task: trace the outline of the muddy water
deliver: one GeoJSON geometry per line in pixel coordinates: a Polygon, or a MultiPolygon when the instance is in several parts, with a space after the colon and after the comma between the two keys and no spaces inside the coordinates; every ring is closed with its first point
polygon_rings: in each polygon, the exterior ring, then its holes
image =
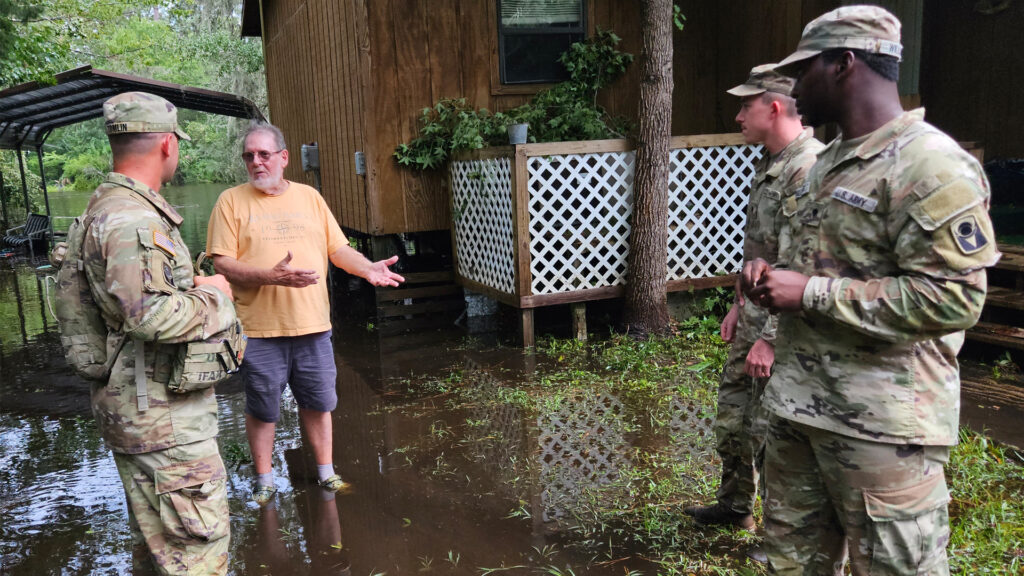
{"type": "MultiPolygon", "coordinates": [[[[367,332],[364,325],[339,327],[336,342],[340,406],[335,413],[335,461],[341,474],[355,486],[355,494],[329,499],[313,482],[315,471],[303,446],[293,398],[287,396],[274,452],[279,493],[274,506],[261,509],[248,501],[252,471],[247,463],[230,468],[229,489],[232,518],[231,574],[406,574],[428,569],[454,574],[479,574],[486,568],[515,566],[586,565],[587,559],[567,553],[543,523],[544,513],[556,514],[562,491],[582,477],[564,477],[557,489],[548,487],[533,491],[515,477],[515,462],[538,457],[543,436],[552,444],[551,423],[527,421],[512,408],[501,414],[477,414],[472,409],[450,410],[438,398],[406,398],[403,393],[408,376],[446,376],[452,366],[490,378],[515,378],[537,362],[514,349],[464,344],[461,334],[432,334],[383,339],[367,332]],[[446,438],[469,419],[490,422],[464,443],[424,444],[424,438],[446,438]]],[[[111,456],[97,435],[88,407],[88,388],[65,367],[54,326],[38,296],[40,271],[21,263],[13,268],[0,268],[4,328],[0,364],[0,574],[121,574],[131,572],[130,536],[122,491],[111,456]]],[[[242,389],[237,381],[219,386],[220,444],[226,460],[245,443],[242,389]]],[[[606,449],[609,464],[629,441],[616,436],[606,449]]],[[[619,573],[621,567],[592,566],[587,573],[619,573]]],[[[548,452],[567,448],[552,445],[548,452]]]]}
{"type": "MultiPolygon", "coordinates": [[[[606,482],[627,461],[632,448],[650,440],[606,425],[628,407],[611,395],[582,399],[576,405],[539,419],[528,419],[511,404],[502,408],[448,407],[442,393],[408,397],[407,379],[446,376],[453,368],[480,385],[518,380],[544,360],[457,333],[431,333],[384,338],[355,323],[337,326],[335,346],[338,369],[339,406],[334,415],[334,458],[340,473],[356,487],[353,494],[330,499],[315,486],[315,473],[302,442],[294,401],[287,395],[274,453],[279,494],[273,506],[260,509],[248,500],[252,471],[247,464],[232,466],[228,477],[232,520],[231,573],[288,575],[339,574],[483,574],[487,568],[572,566],[577,574],[621,574],[624,568],[652,569],[635,561],[599,565],[565,547],[565,537],[551,527],[582,484],[606,482]],[[560,432],[567,426],[588,431],[571,437],[560,432]]],[[[0,266],[0,470],[0,574],[123,574],[132,571],[127,514],[112,458],[96,434],[88,406],[88,389],[64,365],[52,322],[39,295],[43,282],[32,266],[0,266]]],[[[236,380],[218,387],[222,451],[227,462],[245,443],[242,389],[236,380]]],[[[992,427],[989,422],[1020,422],[1020,408],[982,394],[964,399],[965,415],[972,425],[992,427]]],[[[677,427],[706,437],[711,421],[692,406],[679,406],[677,427]]],[[[1005,441],[1024,446],[1020,426],[1002,425],[991,433],[1005,441]]]]}

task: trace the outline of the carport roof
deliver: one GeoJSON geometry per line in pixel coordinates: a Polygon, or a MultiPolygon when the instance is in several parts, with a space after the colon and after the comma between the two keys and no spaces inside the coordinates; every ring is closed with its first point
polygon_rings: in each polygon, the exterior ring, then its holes
{"type": "Polygon", "coordinates": [[[164,82],[97,69],[87,66],[57,74],[55,85],[44,85],[34,82],[19,85],[0,91],[0,149],[39,147],[53,129],[102,116],[102,103],[113,95],[128,91],[144,91],[161,96],[180,108],[235,117],[263,119],[263,115],[252,102],[242,96],[164,82]]]}

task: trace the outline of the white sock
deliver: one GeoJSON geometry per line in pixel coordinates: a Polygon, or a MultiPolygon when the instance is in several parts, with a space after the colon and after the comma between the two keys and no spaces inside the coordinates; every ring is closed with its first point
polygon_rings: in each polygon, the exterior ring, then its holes
{"type": "Polygon", "coordinates": [[[322,482],[329,478],[335,474],[334,469],[333,463],[328,463],[330,464],[317,465],[319,481],[322,482]]]}
{"type": "Polygon", "coordinates": [[[256,482],[257,486],[265,486],[274,487],[274,474],[272,469],[270,472],[263,474],[257,474],[256,482]]]}

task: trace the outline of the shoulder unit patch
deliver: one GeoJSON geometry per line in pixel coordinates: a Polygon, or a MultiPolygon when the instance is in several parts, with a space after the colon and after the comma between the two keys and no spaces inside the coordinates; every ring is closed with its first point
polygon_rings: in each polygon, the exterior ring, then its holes
{"type": "Polygon", "coordinates": [[[978,224],[977,220],[974,214],[966,214],[953,222],[950,228],[957,246],[962,253],[969,255],[980,251],[988,245],[989,241],[984,232],[978,224]]]}

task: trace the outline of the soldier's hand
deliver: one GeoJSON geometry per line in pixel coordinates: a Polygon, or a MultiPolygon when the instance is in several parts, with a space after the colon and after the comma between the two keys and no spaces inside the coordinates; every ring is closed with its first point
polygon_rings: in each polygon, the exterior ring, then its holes
{"type": "Polygon", "coordinates": [[[730,309],[720,326],[720,336],[724,342],[731,343],[735,340],[736,327],[738,322],[739,308],[742,304],[735,303],[730,309]]]}
{"type": "Polygon", "coordinates": [[[742,293],[750,296],[753,288],[762,282],[765,277],[772,269],[770,265],[763,258],[757,258],[752,261],[745,262],[741,275],[740,274],[739,282],[742,293]]]}
{"type": "Polygon", "coordinates": [[[773,313],[801,310],[802,305],[803,293],[809,278],[802,274],[788,270],[770,270],[758,284],[748,292],[749,297],[757,304],[768,309],[773,313]]]}
{"type": "Polygon", "coordinates": [[[319,276],[315,270],[294,268],[289,265],[292,258],[292,254],[289,250],[286,256],[270,270],[270,276],[271,284],[290,287],[302,288],[317,283],[319,276]]]}
{"type": "Polygon", "coordinates": [[[771,373],[771,369],[774,363],[775,357],[774,347],[771,343],[759,338],[750,349],[746,358],[744,370],[747,375],[754,378],[768,378],[771,373]]]}
{"type": "Polygon", "coordinates": [[[229,283],[223,275],[219,274],[216,274],[212,276],[194,276],[194,283],[196,286],[207,285],[213,286],[226,294],[229,299],[233,300],[233,293],[229,283]]]}

